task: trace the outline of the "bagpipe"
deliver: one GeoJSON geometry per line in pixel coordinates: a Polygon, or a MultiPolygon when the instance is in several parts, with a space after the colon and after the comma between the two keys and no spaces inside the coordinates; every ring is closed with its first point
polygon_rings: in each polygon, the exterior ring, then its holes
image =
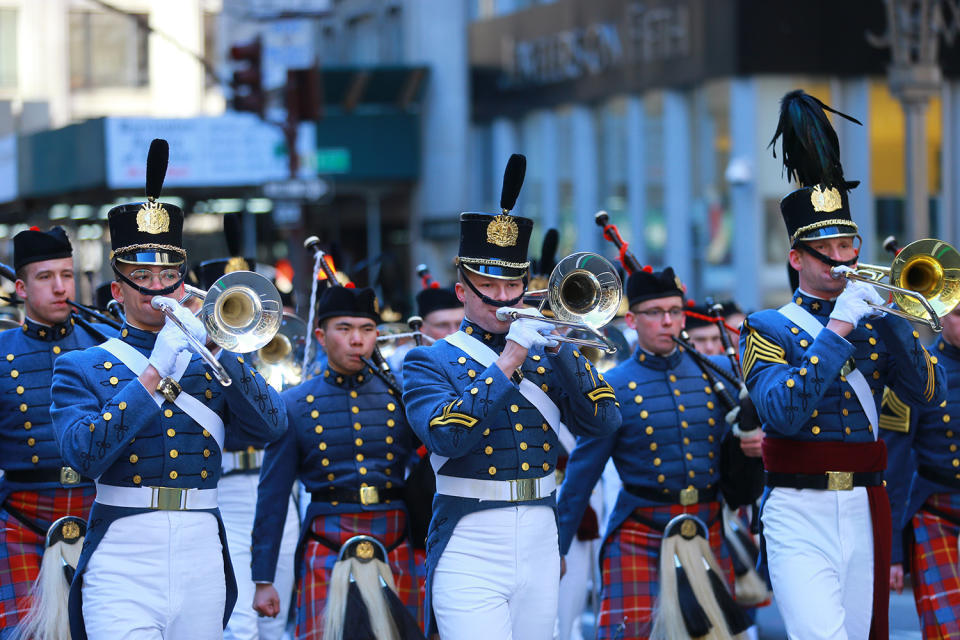
{"type": "MultiPolygon", "coordinates": [[[[734,563],[736,579],[734,599],[719,576],[717,565],[707,541],[708,529],[702,521],[690,515],[680,515],[667,525],[662,542],[660,574],[661,594],[657,601],[652,638],[677,638],[696,637],[723,638],[736,637],[750,625],[737,605],[749,606],[761,603],[769,598],[769,587],[754,569],[758,550],[748,530],[730,510],[724,530],[734,563]]],[[[739,434],[753,432],[760,427],[760,420],[744,386],[739,360],[722,317],[722,305],[716,304],[710,307],[711,318],[718,328],[725,353],[730,361],[730,372],[693,348],[685,332],[673,339],[696,363],[727,413],[727,420],[733,427],[721,443],[720,468],[720,488],[726,505],[732,509],[753,504],[763,491],[763,460],[746,456],[740,448],[739,434]]],[[[629,275],[644,269],[605,212],[600,210],[594,218],[606,239],[617,247],[619,260],[629,275]]]]}

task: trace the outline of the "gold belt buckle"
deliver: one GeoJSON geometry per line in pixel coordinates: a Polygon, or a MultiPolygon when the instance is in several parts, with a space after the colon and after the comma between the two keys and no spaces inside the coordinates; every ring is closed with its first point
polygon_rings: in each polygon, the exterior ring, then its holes
{"type": "Polygon", "coordinates": [[[79,472],[69,466],[63,466],[60,470],[60,484],[65,485],[75,485],[79,483],[81,479],[79,472]]]}
{"type": "Polygon", "coordinates": [[[379,504],[379,499],[378,490],[376,486],[365,486],[360,488],[360,501],[362,505],[379,504]]]}
{"type": "Polygon", "coordinates": [[[158,487],[151,487],[152,491],[151,504],[151,508],[159,510],[166,510],[173,511],[186,510],[184,489],[180,488],[158,487]]]}
{"type": "Polygon", "coordinates": [[[258,468],[257,459],[257,450],[246,450],[248,451],[239,452],[238,457],[238,468],[241,470],[253,470],[258,468]]]}
{"type": "Polygon", "coordinates": [[[825,472],[827,476],[827,490],[834,491],[848,491],[853,489],[853,472],[830,471],[825,472]]]}
{"type": "Polygon", "coordinates": [[[522,479],[510,480],[510,502],[519,502],[539,499],[540,497],[536,478],[526,478],[522,479]]]}
{"type": "Polygon", "coordinates": [[[682,506],[687,506],[697,504],[699,501],[699,494],[697,488],[689,486],[686,488],[681,490],[679,494],[679,504],[682,506]]]}

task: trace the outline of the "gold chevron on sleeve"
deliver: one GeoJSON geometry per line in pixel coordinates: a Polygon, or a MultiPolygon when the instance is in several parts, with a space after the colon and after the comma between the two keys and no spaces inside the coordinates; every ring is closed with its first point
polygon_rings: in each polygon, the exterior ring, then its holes
{"type": "Polygon", "coordinates": [[[936,384],[934,363],[926,349],[926,348],[921,345],[925,362],[927,378],[924,394],[925,400],[930,401],[933,397],[936,384]]]}
{"type": "Polygon", "coordinates": [[[744,322],[744,326],[748,331],[747,337],[745,342],[744,355],[742,365],[744,376],[748,375],[755,363],[759,360],[774,363],[787,364],[785,357],[785,350],[781,347],[767,338],[763,336],[744,322]]]}
{"type": "Polygon", "coordinates": [[[910,415],[911,409],[909,405],[905,403],[889,388],[885,388],[881,405],[881,411],[879,417],[879,428],[897,432],[908,433],[910,426],[910,415]]]}
{"type": "Polygon", "coordinates": [[[453,411],[456,401],[454,401],[444,407],[441,415],[432,419],[429,423],[430,427],[446,426],[452,424],[460,424],[469,428],[474,426],[478,422],[478,418],[476,418],[467,414],[453,411]]]}
{"type": "Polygon", "coordinates": [[[586,397],[591,401],[595,403],[603,399],[611,398],[612,399],[616,399],[616,397],[613,388],[608,384],[603,384],[605,385],[596,388],[591,391],[586,393],[586,397]]]}

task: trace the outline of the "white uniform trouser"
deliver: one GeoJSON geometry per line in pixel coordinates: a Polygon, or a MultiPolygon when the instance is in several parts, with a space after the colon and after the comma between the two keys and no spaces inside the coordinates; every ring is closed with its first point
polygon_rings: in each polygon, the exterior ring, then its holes
{"type": "Polygon", "coordinates": [[[218,484],[220,509],[225,528],[231,560],[236,576],[238,591],[237,603],[223,635],[227,640],[280,640],[284,632],[293,589],[294,555],[299,533],[299,521],[297,511],[292,496],[289,501],[274,582],[280,598],[280,613],[274,618],[260,617],[252,607],[255,589],[251,576],[251,540],[256,505],[259,476],[255,474],[233,474],[221,478],[218,484]]]}
{"type": "Polygon", "coordinates": [[[873,578],[873,538],[869,503],[865,488],[858,487],[850,491],[827,491],[774,488],[763,506],[762,515],[763,530],[774,597],[791,640],[865,640],[869,634],[872,610],[873,578]]]}
{"type": "Polygon", "coordinates": [[[148,640],[189,638],[199,640],[221,638],[226,592],[222,549],[215,515],[204,512],[155,511],[121,518],[112,522],[90,559],[82,579],[83,616],[89,640],[148,640]]]}
{"type": "Polygon", "coordinates": [[[434,572],[432,588],[432,603],[441,638],[447,640],[548,640],[552,638],[557,611],[560,562],[555,516],[551,507],[522,505],[470,513],[458,522],[434,572]]]}

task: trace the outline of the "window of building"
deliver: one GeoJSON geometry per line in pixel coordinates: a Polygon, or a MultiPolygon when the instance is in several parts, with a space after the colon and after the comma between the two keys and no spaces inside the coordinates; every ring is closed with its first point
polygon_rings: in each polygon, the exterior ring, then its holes
{"type": "Polygon", "coordinates": [[[598,183],[600,207],[608,213],[611,222],[616,224],[628,242],[636,235],[632,228],[627,205],[627,170],[628,158],[626,120],[626,98],[618,97],[610,100],[598,107],[595,113],[595,130],[597,134],[598,165],[598,183]]]}
{"type": "Polygon", "coordinates": [[[402,8],[399,6],[394,6],[387,9],[383,16],[383,35],[381,39],[381,61],[394,64],[401,62],[404,56],[403,47],[403,41],[402,8]]]}
{"type": "Polygon", "coordinates": [[[147,14],[81,11],[71,11],[69,18],[69,40],[71,85],[72,89],[85,89],[147,86],[149,78],[147,14]]]}
{"type": "Polygon", "coordinates": [[[17,84],[17,25],[18,13],[16,8],[0,8],[0,88],[14,88],[17,84]]]}

